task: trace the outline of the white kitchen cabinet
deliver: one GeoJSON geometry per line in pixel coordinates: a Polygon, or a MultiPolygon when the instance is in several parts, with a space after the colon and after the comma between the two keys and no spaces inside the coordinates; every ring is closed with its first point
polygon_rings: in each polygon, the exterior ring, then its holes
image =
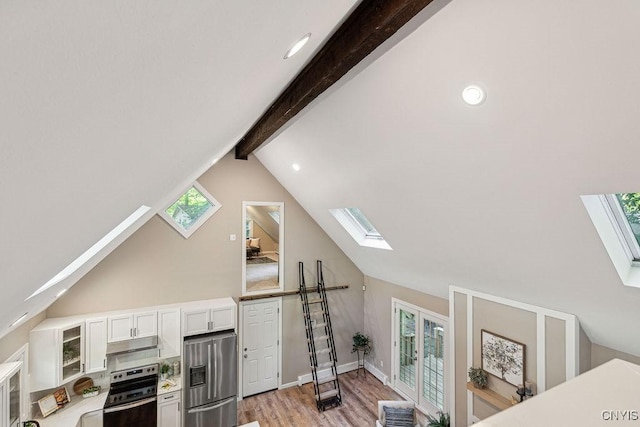
{"type": "Polygon", "coordinates": [[[232,299],[226,298],[219,300],[212,300],[211,305],[201,305],[183,306],[182,315],[182,332],[183,336],[188,336],[211,332],[231,329],[235,329],[236,321],[236,306],[232,299]]]}
{"type": "Polygon", "coordinates": [[[63,319],[47,319],[30,332],[30,340],[31,392],[58,387],[81,377],[85,372],[84,320],[79,321],[76,317],[63,319]]]}
{"type": "Polygon", "coordinates": [[[97,410],[83,414],[81,418],[82,422],[82,427],[103,427],[103,413],[102,409],[97,410]]]}
{"type": "Polygon", "coordinates": [[[21,387],[22,362],[12,362],[0,365],[0,427],[21,427],[20,415],[21,403],[21,387]]]}
{"type": "Polygon", "coordinates": [[[158,341],[159,357],[163,359],[180,356],[182,345],[180,323],[180,308],[170,309],[160,310],[158,313],[158,341]]]}
{"type": "Polygon", "coordinates": [[[181,427],[181,400],[180,391],[177,392],[164,394],[158,396],[158,406],[157,427],[181,427]]]}
{"type": "Polygon", "coordinates": [[[127,340],[134,338],[140,338],[157,335],[157,311],[131,313],[109,316],[108,319],[108,341],[109,343],[127,340]]]}
{"type": "Polygon", "coordinates": [[[107,317],[87,319],[85,323],[85,373],[88,374],[105,371],[107,368],[107,358],[106,354],[107,342],[107,317]]]}

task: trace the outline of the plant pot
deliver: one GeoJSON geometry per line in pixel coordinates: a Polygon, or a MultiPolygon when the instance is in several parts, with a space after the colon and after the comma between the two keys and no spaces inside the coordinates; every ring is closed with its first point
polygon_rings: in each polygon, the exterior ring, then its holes
{"type": "Polygon", "coordinates": [[[485,389],[486,387],[486,385],[482,385],[475,383],[473,383],[474,388],[481,389],[485,389]]]}

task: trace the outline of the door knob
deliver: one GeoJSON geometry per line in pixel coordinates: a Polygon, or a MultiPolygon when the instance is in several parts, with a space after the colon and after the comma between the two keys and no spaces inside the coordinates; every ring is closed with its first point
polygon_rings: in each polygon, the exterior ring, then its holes
{"type": "Polygon", "coordinates": [[[248,356],[247,354],[244,354],[244,357],[245,359],[249,357],[248,356]]]}

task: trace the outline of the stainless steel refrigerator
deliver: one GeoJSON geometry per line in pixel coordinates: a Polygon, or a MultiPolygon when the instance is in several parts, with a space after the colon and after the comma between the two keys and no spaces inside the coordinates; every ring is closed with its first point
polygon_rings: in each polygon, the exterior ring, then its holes
{"type": "Polygon", "coordinates": [[[221,332],[223,333],[186,337],[184,343],[184,369],[183,374],[185,378],[184,387],[184,427],[231,427],[237,425],[237,335],[233,332],[221,332]]]}

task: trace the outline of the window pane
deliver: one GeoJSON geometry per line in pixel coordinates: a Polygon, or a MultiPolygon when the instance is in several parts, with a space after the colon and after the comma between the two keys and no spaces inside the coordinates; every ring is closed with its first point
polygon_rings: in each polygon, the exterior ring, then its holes
{"type": "Polygon", "coordinates": [[[618,194],[615,194],[621,206],[629,224],[637,242],[640,246],[640,193],[622,193],[618,194]]]}
{"type": "Polygon", "coordinates": [[[208,210],[214,205],[201,193],[194,187],[191,187],[188,191],[181,196],[178,200],[165,211],[176,223],[186,230],[194,223],[208,210]]]}
{"type": "Polygon", "coordinates": [[[442,410],[444,407],[444,357],[443,353],[444,343],[444,329],[441,325],[426,319],[424,321],[424,350],[422,391],[423,397],[434,405],[442,410]]]}
{"type": "Polygon", "coordinates": [[[373,226],[362,212],[357,208],[345,208],[360,225],[364,229],[367,236],[378,237],[381,235],[373,226]]]}
{"type": "Polygon", "coordinates": [[[414,356],[416,352],[415,341],[415,315],[401,309],[400,314],[399,353],[400,370],[399,368],[400,380],[412,389],[415,389],[416,375],[416,370],[414,356]]]}

